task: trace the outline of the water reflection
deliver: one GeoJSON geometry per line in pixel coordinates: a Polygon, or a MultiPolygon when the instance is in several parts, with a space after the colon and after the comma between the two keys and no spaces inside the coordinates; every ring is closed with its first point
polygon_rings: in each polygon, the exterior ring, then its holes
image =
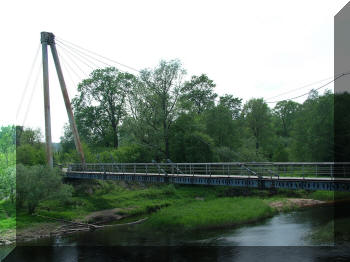
{"type": "Polygon", "coordinates": [[[203,230],[199,232],[185,233],[168,233],[144,231],[137,226],[108,228],[91,232],[82,232],[69,236],[38,240],[26,244],[29,246],[18,248],[4,261],[133,261],[255,261],[258,256],[260,261],[325,261],[346,258],[350,258],[349,248],[345,246],[338,246],[332,247],[333,241],[325,241],[320,243],[325,247],[310,247],[315,244],[309,236],[314,230],[327,223],[333,219],[333,207],[320,207],[291,213],[283,213],[255,224],[247,225],[239,228],[214,230],[203,230]]]}

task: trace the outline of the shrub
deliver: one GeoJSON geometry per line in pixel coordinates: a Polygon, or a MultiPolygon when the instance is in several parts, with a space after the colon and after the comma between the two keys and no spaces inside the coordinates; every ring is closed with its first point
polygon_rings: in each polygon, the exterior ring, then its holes
{"type": "Polygon", "coordinates": [[[45,149],[44,149],[43,145],[37,145],[23,144],[25,145],[18,146],[16,149],[16,159],[18,164],[20,163],[26,165],[41,165],[46,163],[45,149]]]}
{"type": "Polygon", "coordinates": [[[32,166],[28,167],[18,164],[17,167],[17,204],[20,206],[25,205],[29,214],[34,213],[36,208],[40,202],[45,200],[54,199],[64,202],[68,201],[72,194],[73,188],[69,185],[63,184],[59,169],[51,169],[45,166],[32,166]]]}

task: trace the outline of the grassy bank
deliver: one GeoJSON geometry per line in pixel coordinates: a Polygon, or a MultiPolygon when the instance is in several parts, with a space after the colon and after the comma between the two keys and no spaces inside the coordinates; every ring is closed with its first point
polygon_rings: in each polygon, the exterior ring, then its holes
{"type": "Polygon", "coordinates": [[[207,200],[199,200],[182,205],[176,205],[165,208],[154,214],[150,218],[143,226],[160,229],[173,230],[193,230],[207,228],[225,227],[255,221],[272,215],[276,212],[265,202],[257,197],[238,197],[228,198],[222,198],[207,200]]]}
{"type": "Polygon", "coordinates": [[[16,209],[14,204],[13,204],[8,200],[1,200],[0,203],[0,234],[8,230],[14,230],[16,227],[16,209]]]}
{"type": "MultiPolygon", "coordinates": [[[[176,187],[173,185],[153,185],[145,187],[135,184],[105,185],[109,183],[98,182],[90,188],[93,188],[93,192],[86,192],[90,190],[78,190],[68,203],[62,203],[55,200],[43,201],[36,210],[36,214],[57,218],[69,220],[79,220],[83,221],[86,216],[92,212],[109,209],[120,208],[119,215],[130,216],[146,215],[154,212],[162,208],[175,205],[183,205],[192,201],[196,198],[214,199],[220,196],[226,189],[219,187],[176,187]]],[[[26,210],[19,210],[17,216],[17,228],[21,229],[34,226],[39,223],[50,222],[49,220],[27,214],[26,210]]]]}
{"type": "MultiPolygon", "coordinates": [[[[289,198],[309,198],[321,200],[334,200],[334,192],[320,191],[310,192],[302,190],[279,190],[275,192],[236,188],[220,186],[216,187],[212,186],[160,184],[156,185],[144,185],[129,183],[115,183],[96,181],[92,184],[76,185],[74,195],[69,201],[63,202],[56,200],[42,201],[36,210],[36,214],[69,220],[87,221],[87,216],[93,212],[102,210],[118,208],[118,215],[129,218],[146,216],[150,219],[145,223],[144,227],[168,230],[176,229],[191,230],[214,227],[220,227],[240,224],[261,219],[273,215],[277,210],[269,206],[272,201],[284,201],[289,198]]],[[[29,228],[33,229],[49,223],[55,224],[55,221],[40,217],[29,215],[23,208],[17,211],[17,230],[21,231],[29,228]]],[[[15,215],[16,209],[7,202],[3,200],[0,204],[0,232],[5,232],[15,228],[16,224],[15,215]]]]}

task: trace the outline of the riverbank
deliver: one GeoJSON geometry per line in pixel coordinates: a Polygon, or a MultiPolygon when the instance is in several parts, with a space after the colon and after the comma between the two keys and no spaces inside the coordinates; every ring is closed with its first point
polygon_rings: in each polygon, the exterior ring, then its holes
{"type": "MultiPolygon", "coordinates": [[[[36,211],[39,215],[79,222],[97,224],[130,222],[148,216],[148,220],[142,224],[142,228],[157,230],[194,230],[217,227],[230,227],[260,220],[272,216],[278,212],[305,207],[319,205],[333,200],[333,192],[280,191],[273,192],[248,189],[248,190],[225,187],[182,185],[156,185],[148,186],[137,184],[114,184],[107,191],[105,186],[98,186],[89,191],[83,189],[73,197],[70,203],[62,204],[54,200],[42,202],[36,211]]],[[[56,221],[28,215],[24,211],[20,211],[17,216],[17,241],[21,242],[49,236],[63,224],[56,221]]],[[[13,241],[13,238],[7,238],[6,241],[13,241]]]]}

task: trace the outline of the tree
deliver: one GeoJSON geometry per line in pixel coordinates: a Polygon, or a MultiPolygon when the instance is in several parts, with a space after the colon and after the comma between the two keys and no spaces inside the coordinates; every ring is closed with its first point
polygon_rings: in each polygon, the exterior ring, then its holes
{"type": "Polygon", "coordinates": [[[213,107],[215,103],[215,99],[218,94],[214,93],[215,83],[204,74],[198,76],[192,76],[191,80],[184,83],[184,85],[181,91],[183,93],[181,98],[184,108],[188,109],[199,114],[200,114],[204,111],[213,107]]]}
{"type": "Polygon", "coordinates": [[[214,141],[211,137],[204,132],[205,128],[205,124],[200,117],[195,113],[189,114],[183,113],[176,119],[173,125],[170,135],[171,156],[171,160],[175,162],[212,162],[213,158],[214,141]]]}
{"type": "Polygon", "coordinates": [[[219,105],[229,109],[232,115],[232,119],[237,119],[240,117],[241,111],[242,99],[232,96],[234,95],[225,94],[225,95],[220,97],[219,105]]]}
{"type": "MultiPolygon", "coordinates": [[[[181,64],[178,60],[172,60],[170,61],[161,61],[159,65],[153,70],[146,69],[141,71],[139,84],[134,87],[129,97],[130,107],[132,116],[129,120],[129,124],[133,127],[131,129],[138,141],[151,147],[155,150],[156,154],[160,152],[164,158],[170,158],[169,135],[173,123],[179,111],[178,106],[179,102],[180,91],[183,86],[183,77],[186,73],[181,64]]],[[[161,157],[159,154],[155,157],[161,157]]]]}
{"type": "Polygon", "coordinates": [[[334,152],[333,148],[334,142],[334,95],[328,91],[323,96],[319,96],[316,92],[312,92],[308,99],[303,103],[299,112],[295,120],[292,135],[293,139],[292,148],[292,155],[296,161],[307,161],[328,162],[333,161],[333,156],[334,152]]]}
{"type": "Polygon", "coordinates": [[[215,145],[219,147],[224,147],[233,148],[239,146],[238,126],[235,120],[232,119],[232,113],[229,108],[219,104],[219,105],[206,112],[205,117],[205,125],[206,133],[215,141],[215,145]]]}
{"type": "Polygon", "coordinates": [[[16,163],[21,163],[25,165],[31,165],[46,164],[46,157],[44,143],[41,142],[42,135],[40,129],[25,128],[21,126],[17,126],[16,131],[20,134],[16,134],[16,163]]]}
{"type": "Polygon", "coordinates": [[[41,143],[42,136],[43,137],[40,129],[39,128],[35,129],[30,128],[26,128],[22,126],[16,126],[16,145],[17,147],[22,145],[25,144],[34,145],[40,143],[41,143]]]}
{"type": "Polygon", "coordinates": [[[335,162],[349,162],[350,154],[350,114],[349,116],[350,108],[350,94],[346,92],[342,93],[336,93],[334,96],[334,133],[335,131],[334,138],[334,152],[335,162]]]}
{"type": "Polygon", "coordinates": [[[95,144],[103,144],[107,146],[111,145],[116,148],[118,147],[119,143],[118,137],[119,127],[126,113],[126,107],[125,109],[127,91],[131,88],[136,78],[131,74],[127,73],[123,73],[112,67],[107,68],[94,70],[90,75],[90,78],[84,80],[78,85],[79,96],[74,98],[72,102],[78,128],[83,138],[84,138],[89,142],[95,144]]]}
{"type": "Polygon", "coordinates": [[[16,158],[15,143],[15,126],[4,126],[0,128],[0,200],[4,198],[9,198],[13,204],[15,198],[16,186],[16,175],[15,162],[16,158]]]}
{"type": "Polygon", "coordinates": [[[64,201],[71,197],[73,189],[70,185],[63,184],[59,169],[51,169],[46,166],[33,166],[27,167],[20,164],[16,166],[17,180],[17,202],[18,206],[25,204],[29,214],[33,214],[40,201],[51,199],[56,199],[64,201]]]}
{"type": "Polygon", "coordinates": [[[257,155],[262,143],[266,141],[271,131],[271,116],[270,109],[264,100],[261,98],[259,99],[252,99],[247,102],[244,106],[242,113],[244,118],[245,123],[252,133],[255,138],[255,143],[256,153],[257,155]]]}
{"type": "Polygon", "coordinates": [[[43,165],[47,162],[46,160],[46,156],[45,149],[43,144],[32,145],[28,144],[24,144],[16,148],[16,161],[18,164],[20,163],[24,165],[30,165],[28,166],[39,165],[37,164],[43,165]]]}
{"type": "Polygon", "coordinates": [[[15,127],[13,126],[2,126],[0,130],[0,154],[4,157],[5,167],[7,167],[11,164],[12,165],[15,163],[9,163],[10,161],[8,160],[15,160],[11,158],[13,158],[15,150],[15,127]]]}
{"type": "Polygon", "coordinates": [[[4,197],[8,198],[12,201],[10,202],[14,203],[16,192],[16,170],[15,166],[11,166],[0,170],[0,200],[4,197]]]}
{"type": "Polygon", "coordinates": [[[273,112],[277,117],[280,123],[279,127],[280,126],[282,130],[281,134],[285,137],[291,136],[290,135],[290,134],[292,127],[293,122],[296,116],[300,106],[301,105],[293,101],[279,101],[275,106],[273,110],[273,112]]]}

